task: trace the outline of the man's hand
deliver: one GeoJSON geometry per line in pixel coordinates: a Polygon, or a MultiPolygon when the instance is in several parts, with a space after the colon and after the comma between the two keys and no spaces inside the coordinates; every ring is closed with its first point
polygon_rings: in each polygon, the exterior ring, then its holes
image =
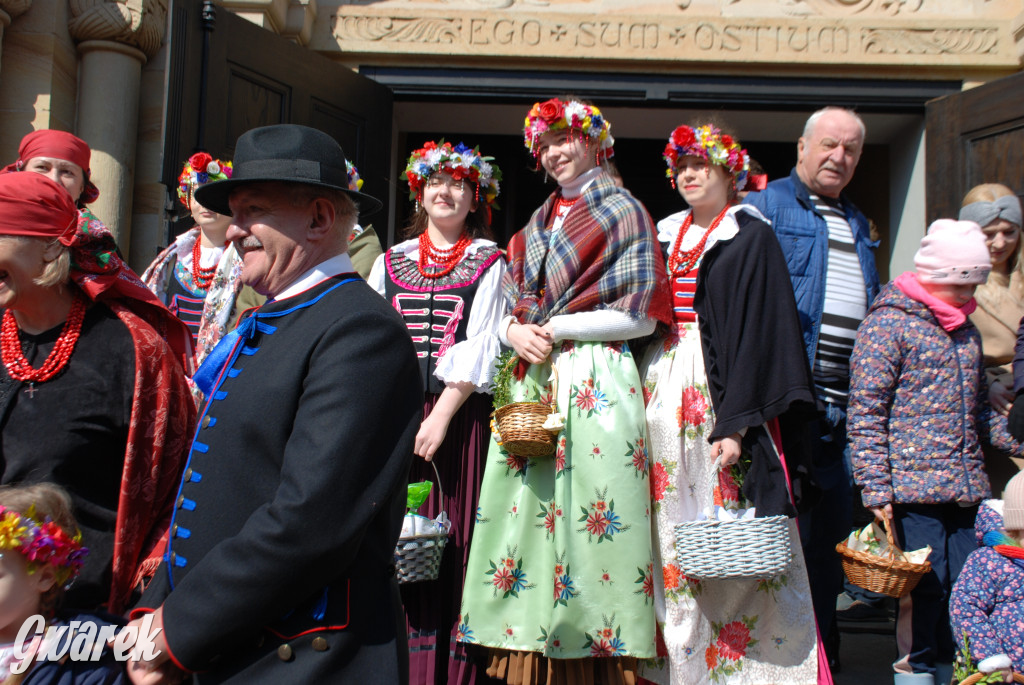
{"type": "MultiPolygon", "coordinates": [[[[134,631],[135,641],[124,643],[124,647],[132,647],[131,656],[126,665],[126,672],[133,685],[176,685],[186,678],[187,674],[179,669],[169,659],[167,643],[164,636],[161,607],[151,614],[131,621],[122,631],[128,630],[128,636],[134,631]],[[151,644],[149,658],[143,659],[143,654],[149,646],[144,643],[147,639],[151,644]]],[[[120,640],[115,638],[114,643],[116,649],[120,640]]]]}
{"type": "Polygon", "coordinates": [[[508,328],[507,337],[518,355],[523,359],[532,364],[539,364],[544,362],[550,354],[553,346],[553,339],[550,333],[540,326],[535,324],[521,324],[514,322],[508,328]]]}

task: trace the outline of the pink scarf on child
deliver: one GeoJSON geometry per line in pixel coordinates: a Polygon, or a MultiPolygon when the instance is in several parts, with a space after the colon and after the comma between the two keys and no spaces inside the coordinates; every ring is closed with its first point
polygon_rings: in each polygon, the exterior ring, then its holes
{"type": "Polygon", "coordinates": [[[968,315],[974,312],[977,305],[974,297],[961,307],[956,307],[939,299],[932,295],[922,286],[914,272],[905,272],[894,280],[894,284],[907,296],[926,305],[933,313],[944,330],[951,331],[963,325],[967,320],[968,315]]]}

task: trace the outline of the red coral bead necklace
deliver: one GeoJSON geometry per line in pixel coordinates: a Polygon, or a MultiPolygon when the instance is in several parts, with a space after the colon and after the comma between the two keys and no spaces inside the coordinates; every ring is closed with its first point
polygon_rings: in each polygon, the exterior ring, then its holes
{"type": "Polygon", "coordinates": [[[692,248],[683,252],[681,248],[682,240],[692,224],[693,218],[692,210],[683,221],[673,245],[668,261],[668,268],[672,277],[682,276],[691,270],[703,253],[704,247],[710,235],[719,225],[728,211],[731,205],[727,204],[711,223],[697,244],[692,248]]]}
{"type": "Polygon", "coordinates": [[[205,268],[200,266],[201,248],[201,235],[196,238],[192,251],[192,275],[196,288],[204,291],[208,290],[214,278],[217,269],[217,265],[205,268]]]}
{"type": "Polygon", "coordinates": [[[471,245],[471,240],[466,232],[463,232],[455,244],[447,248],[439,248],[434,245],[426,230],[419,236],[418,257],[418,270],[423,277],[430,279],[440,278],[450,273],[461,260],[466,250],[471,245]],[[435,265],[429,269],[428,265],[435,265]]]}
{"type": "Polygon", "coordinates": [[[11,310],[5,310],[0,327],[0,356],[9,376],[14,380],[31,383],[27,392],[33,397],[36,383],[41,383],[51,380],[65,368],[80,336],[87,304],[83,296],[75,295],[67,318],[53,348],[40,368],[36,369],[30,365],[22,350],[18,326],[11,310]]]}

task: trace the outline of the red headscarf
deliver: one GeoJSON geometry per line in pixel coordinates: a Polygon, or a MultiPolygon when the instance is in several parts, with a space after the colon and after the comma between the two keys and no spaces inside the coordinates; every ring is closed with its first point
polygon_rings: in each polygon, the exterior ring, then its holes
{"type": "Polygon", "coordinates": [[[23,138],[19,147],[18,160],[14,163],[7,165],[0,173],[24,170],[25,164],[31,159],[37,157],[47,157],[64,160],[74,163],[83,170],[85,179],[85,188],[81,198],[74,198],[75,202],[91,203],[99,197],[99,191],[89,178],[91,151],[88,145],[78,137],[65,131],[44,129],[30,133],[23,138]]]}
{"type": "Polygon", "coordinates": [[[187,372],[191,372],[193,352],[192,337],[188,328],[164,306],[120,257],[113,236],[101,222],[79,212],[64,189],[45,176],[34,173],[0,174],[0,235],[19,235],[43,238],[56,238],[71,250],[72,261],[70,277],[91,301],[117,300],[147,321],[168,343],[187,372]]]}
{"type": "Polygon", "coordinates": [[[0,174],[0,235],[14,235],[60,239],[63,244],[67,245],[78,223],[79,212],[65,189],[41,174],[26,173],[22,174],[0,174]]]}

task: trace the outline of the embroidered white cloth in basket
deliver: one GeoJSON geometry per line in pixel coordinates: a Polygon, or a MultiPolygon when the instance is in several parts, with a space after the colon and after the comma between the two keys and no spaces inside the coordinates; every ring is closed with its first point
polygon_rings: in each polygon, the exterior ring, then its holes
{"type": "MultiPolygon", "coordinates": [[[[884,530],[876,521],[869,525],[851,533],[846,542],[847,547],[851,550],[863,552],[877,556],[889,557],[889,547],[884,530]]],[[[920,564],[926,561],[932,550],[930,545],[917,550],[909,551],[896,550],[896,559],[915,564],[920,564]]]]}

